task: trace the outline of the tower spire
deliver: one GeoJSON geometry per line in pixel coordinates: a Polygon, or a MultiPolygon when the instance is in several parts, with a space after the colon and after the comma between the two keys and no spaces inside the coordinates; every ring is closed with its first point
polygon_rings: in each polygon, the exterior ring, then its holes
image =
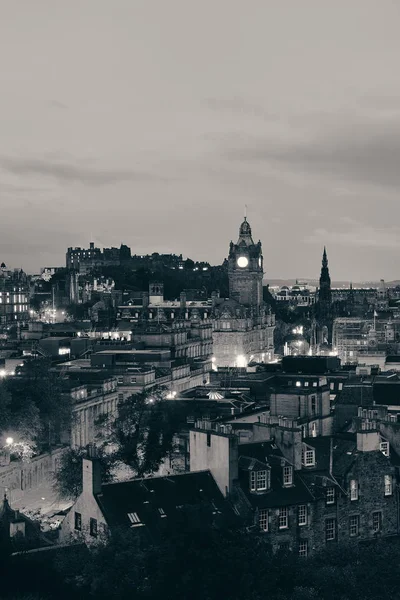
{"type": "Polygon", "coordinates": [[[326,250],[326,249],[325,245],[324,248],[322,262],[322,266],[326,268],[327,266],[328,268],[328,262],[326,250]]]}

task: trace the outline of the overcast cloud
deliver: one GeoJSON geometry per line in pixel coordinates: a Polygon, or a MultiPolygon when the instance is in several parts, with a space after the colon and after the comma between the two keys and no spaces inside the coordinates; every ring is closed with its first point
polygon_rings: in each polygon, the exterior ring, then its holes
{"type": "Polygon", "coordinates": [[[1,14],[0,29],[0,261],[32,271],[63,262],[67,245],[88,245],[90,240],[109,246],[127,243],[134,252],[176,252],[218,264],[226,257],[230,240],[236,236],[246,203],[255,238],[262,240],[266,277],[318,277],[323,244],[327,245],[332,278],[341,280],[390,279],[400,278],[396,257],[400,244],[400,81],[398,77],[400,4],[392,0],[303,0],[297,3],[267,0],[175,0],[146,2],[137,0],[87,0],[80,2],[45,0],[0,1],[1,14]]]}

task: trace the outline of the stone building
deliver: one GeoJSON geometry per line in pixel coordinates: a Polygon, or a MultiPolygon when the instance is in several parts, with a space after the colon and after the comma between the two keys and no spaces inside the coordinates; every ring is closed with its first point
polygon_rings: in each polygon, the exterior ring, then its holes
{"type": "Polygon", "coordinates": [[[250,362],[268,362],[274,358],[274,336],[275,318],[270,309],[263,301],[263,259],[261,242],[254,243],[250,226],[246,217],[239,228],[239,237],[236,245],[231,241],[228,259],[229,299],[212,298],[213,310],[213,351],[216,367],[244,367],[250,362]]]}
{"type": "Polygon", "coordinates": [[[373,422],[360,418],[353,433],[330,436],[304,437],[299,423],[295,420],[269,417],[254,423],[240,423],[240,419],[215,428],[203,422],[190,432],[190,468],[196,471],[208,468],[213,475],[221,491],[232,503],[254,533],[265,535],[274,550],[286,548],[305,557],[332,544],[346,544],[398,535],[397,457],[391,455],[387,445],[382,445],[382,438],[373,422]],[[250,434],[245,443],[240,442],[240,431],[250,434]]]}
{"type": "Polygon", "coordinates": [[[399,477],[400,426],[396,415],[376,405],[369,409],[362,407],[350,412],[342,427],[334,426],[335,416],[331,406],[331,389],[326,375],[289,374],[278,374],[270,398],[270,410],[264,409],[218,422],[202,421],[190,432],[190,468],[196,471],[209,468],[221,491],[232,503],[253,531],[266,536],[274,549],[287,548],[306,556],[331,544],[352,543],[400,534],[397,516],[399,508],[397,488],[399,477]]]}
{"type": "Polygon", "coordinates": [[[125,305],[119,307],[119,315],[122,320],[131,322],[134,336],[136,327],[143,328],[156,323],[171,327],[172,323],[184,320],[186,329],[191,330],[188,334],[189,347],[197,336],[202,342],[201,354],[207,353],[213,357],[214,367],[244,367],[250,362],[268,362],[274,358],[274,339],[275,317],[270,308],[263,300],[263,260],[261,242],[254,243],[250,225],[245,217],[240,227],[238,240],[236,244],[231,241],[228,260],[229,298],[221,298],[218,291],[211,292],[211,299],[188,301],[185,291],[181,293],[178,301],[165,301],[162,282],[154,282],[150,284],[148,293],[136,301],[132,300],[125,305]]]}
{"type": "Polygon", "coordinates": [[[4,264],[0,269],[0,325],[7,325],[23,323],[29,321],[29,288],[26,275],[21,271],[17,270],[13,271],[8,271],[4,264]]]}
{"type": "Polygon", "coordinates": [[[99,464],[95,456],[89,456],[83,460],[83,492],[77,499],[62,523],[59,539],[60,543],[72,543],[83,540],[89,546],[103,540],[116,529],[130,529],[150,542],[157,540],[162,536],[180,529],[183,521],[196,522],[198,526],[205,522],[221,527],[226,523],[232,523],[237,520],[231,508],[224,498],[210,472],[188,473],[166,477],[155,477],[102,485],[99,464]]]}

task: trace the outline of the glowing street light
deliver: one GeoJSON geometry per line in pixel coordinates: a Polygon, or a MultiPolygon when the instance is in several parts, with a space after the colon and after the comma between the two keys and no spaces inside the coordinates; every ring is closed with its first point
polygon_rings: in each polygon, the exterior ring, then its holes
{"type": "Polygon", "coordinates": [[[11,437],[7,437],[6,440],[6,445],[12,445],[14,443],[14,439],[11,437]]]}

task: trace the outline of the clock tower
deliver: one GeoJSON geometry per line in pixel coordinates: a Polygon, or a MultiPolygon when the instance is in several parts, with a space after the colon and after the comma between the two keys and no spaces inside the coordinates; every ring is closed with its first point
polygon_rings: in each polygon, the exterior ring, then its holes
{"type": "Polygon", "coordinates": [[[239,229],[239,238],[236,244],[231,241],[228,262],[229,292],[230,298],[238,300],[240,304],[247,306],[260,307],[263,302],[263,260],[261,242],[255,244],[252,238],[252,234],[250,225],[245,217],[239,229]]]}

